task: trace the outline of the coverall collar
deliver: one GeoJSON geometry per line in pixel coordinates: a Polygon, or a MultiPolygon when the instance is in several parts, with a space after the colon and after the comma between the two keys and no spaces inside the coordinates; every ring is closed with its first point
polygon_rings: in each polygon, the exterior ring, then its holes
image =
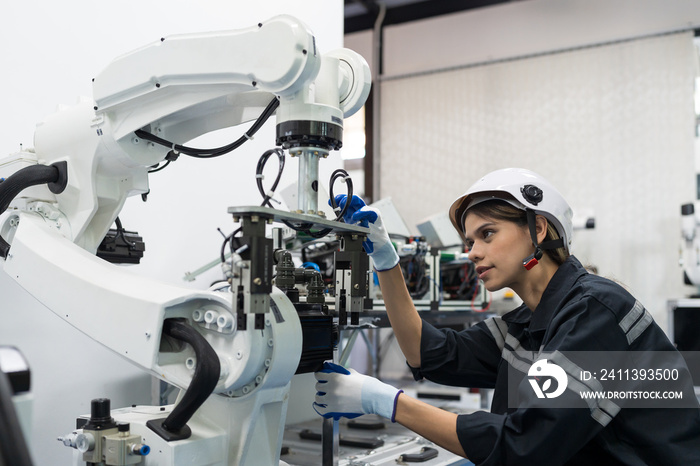
{"type": "Polygon", "coordinates": [[[510,312],[502,316],[502,320],[508,323],[513,323],[525,325],[529,322],[529,332],[542,331],[546,329],[550,321],[565,299],[568,292],[573,286],[580,276],[588,273],[573,255],[568,257],[564,263],[559,267],[549,282],[535,311],[531,311],[526,305],[522,305],[510,312]]]}

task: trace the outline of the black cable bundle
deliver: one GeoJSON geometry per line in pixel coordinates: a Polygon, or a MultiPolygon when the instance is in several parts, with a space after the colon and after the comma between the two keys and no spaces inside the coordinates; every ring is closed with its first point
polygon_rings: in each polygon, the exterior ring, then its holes
{"type": "MultiPolygon", "coordinates": [[[[140,129],[135,131],[136,136],[146,140],[172,149],[175,154],[183,154],[197,158],[211,158],[220,156],[228,153],[236,149],[248,140],[252,138],[255,134],[276,110],[279,105],[279,100],[275,96],[248,131],[238,139],[232,143],[218,148],[210,149],[204,149],[194,148],[173,143],[140,129]]],[[[166,167],[162,165],[161,169],[166,167]]]]}
{"type": "Polygon", "coordinates": [[[344,221],[343,218],[348,208],[353,196],[353,185],[352,180],[346,170],[342,169],[335,170],[331,176],[329,186],[329,193],[331,206],[337,213],[335,221],[344,221]],[[343,178],[347,186],[347,193],[346,202],[342,209],[338,213],[338,206],[336,202],[333,188],[335,181],[340,178],[343,178]]]}
{"type": "Polygon", "coordinates": [[[186,425],[197,410],[213,392],[218,382],[221,371],[219,357],[203,336],[184,320],[176,319],[167,319],[163,325],[163,333],[191,345],[197,359],[197,363],[191,383],[180,401],[174,408],[168,417],[159,424],[157,420],[152,420],[147,423],[154,431],[168,440],[177,440],[189,437],[191,431],[186,425]]]}
{"type": "Polygon", "coordinates": [[[420,299],[429,291],[430,281],[427,271],[428,267],[425,261],[425,250],[400,261],[400,265],[403,272],[406,285],[410,295],[414,299],[420,299]]]}
{"type": "MultiPolygon", "coordinates": [[[[58,162],[51,165],[32,165],[19,170],[0,183],[0,214],[5,212],[14,198],[23,190],[29,187],[44,184],[48,184],[50,190],[55,194],[61,193],[65,188],[67,184],[67,162],[58,162]]],[[[0,256],[6,258],[9,252],[10,246],[5,239],[0,237],[0,256]]]]}
{"type": "MultiPolygon", "coordinates": [[[[285,163],[284,152],[278,148],[274,148],[263,153],[258,162],[256,169],[256,181],[259,192],[263,198],[262,207],[267,207],[274,208],[270,202],[272,198],[270,193],[266,193],[262,184],[264,168],[269,158],[274,154],[278,155],[279,166],[276,178],[271,188],[271,193],[274,193],[279,183],[284,169],[285,163]]],[[[335,201],[333,187],[335,183],[338,179],[344,179],[348,187],[347,194],[347,199],[351,199],[353,195],[353,188],[352,181],[346,170],[338,169],[332,173],[329,184],[330,198],[330,203],[334,210],[338,213],[334,221],[342,221],[343,216],[348,208],[349,202],[346,202],[344,208],[338,212],[338,207],[335,201]]],[[[304,233],[316,239],[321,238],[329,234],[333,228],[326,228],[316,232],[311,230],[311,225],[296,226],[287,221],[282,222],[289,227],[298,232],[304,233]]]]}
{"type": "Polygon", "coordinates": [[[285,165],[285,159],[284,150],[276,148],[264,152],[258,161],[256,169],[256,182],[259,192],[263,198],[262,207],[267,207],[274,208],[269,201],[272,199],[271,194],[274,193],[280,181],[285,165]],[[277,154],[279,164],[278,168],[278,172],[269,194],[265,192],[262,182],[263,178],[264,178],[263,173],[265,165],[272,154],[277,154]]]}

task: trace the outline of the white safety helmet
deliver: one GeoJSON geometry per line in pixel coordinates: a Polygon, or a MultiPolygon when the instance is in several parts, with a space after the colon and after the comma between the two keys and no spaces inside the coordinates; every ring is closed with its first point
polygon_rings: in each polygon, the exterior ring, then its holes
{"type": "Polygon", "coordinates": [[[531,211],[538,215],[544,216],[556,229],[562,239],[566,252],[570,254],[573,227],[572,222],[572,211],[565,199],[548,181],[530,170],[518,168],[507,168],[494,171],[486,175],[469,188],[466,193],[455,200],[449,211],[450,220],[459,233],[462,239],[466,241],[464,227],[465,215],[468,209],[477,204],[485,201],[497,199],[505,201],[522,210],[531,211]]]}

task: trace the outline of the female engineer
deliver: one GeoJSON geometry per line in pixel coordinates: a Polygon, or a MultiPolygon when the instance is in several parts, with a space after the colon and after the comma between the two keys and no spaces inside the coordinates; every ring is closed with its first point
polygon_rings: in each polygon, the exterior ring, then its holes
{"type": "MultiPolygon", "coordinates": [[[[377,379],[328,363],[317,375],[315,410],[322,416],[334,418],[376,414],[399,423],[435,443],[480,465],[555,465],[570,464],[681,465],[700,464],[700,411],[689,377],[679,382],[686,398],[681,408],[666,407],[660,399],[654,407],[627,408],[617,399],[581,400],[580,388],[596,386],[589,374],[566,356],[570,354],[675,354],[677,367],[687,377],[687,369],[676,350],[639,301],[614,282],[588,273],[570,252],[572,236],[572,211],[560,193],[545,179],[526,169],[501,169],[484,176],[452,204],[449,214],[452,222],[469,248],[469,257],[486,289],[492,292],[507,287],[517,293],[524,303],[505,315],[488,319],[462,331],[440,330],[421,320],[406,288],[396,252],[378,214],[358,197],[352,197],[345,221],[370,227],[364,250],[373,258],[391,326],[414,377],[448,385],[494,389],[491,410],[458,415],[424,403],[377,379]],[[564,377],[545,385],[531,370],[550,369],[555,365],[564,377]],[[552,387],[560,397],[550,400],[552,387]]],[[[340,195],[337,201],[342,207],[347,199],[340,195]]]]}

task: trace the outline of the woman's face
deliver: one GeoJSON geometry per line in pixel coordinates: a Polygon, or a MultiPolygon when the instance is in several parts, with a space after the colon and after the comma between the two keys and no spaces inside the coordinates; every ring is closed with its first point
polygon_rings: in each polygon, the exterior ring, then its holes
{"type": "Polygon", "coordinates": [[[534,248],[527,227],[518,225],[510,221],[492,219],[478,214],[468,212],[465,221],[465,232],[469,249],[469,258],[475,264],[477,274],[488,291],[495,291],[506,287],[517,289],[519,284],[525,280],[527,271],[523,266],[523,260],[534,252],[534,248]]]}

